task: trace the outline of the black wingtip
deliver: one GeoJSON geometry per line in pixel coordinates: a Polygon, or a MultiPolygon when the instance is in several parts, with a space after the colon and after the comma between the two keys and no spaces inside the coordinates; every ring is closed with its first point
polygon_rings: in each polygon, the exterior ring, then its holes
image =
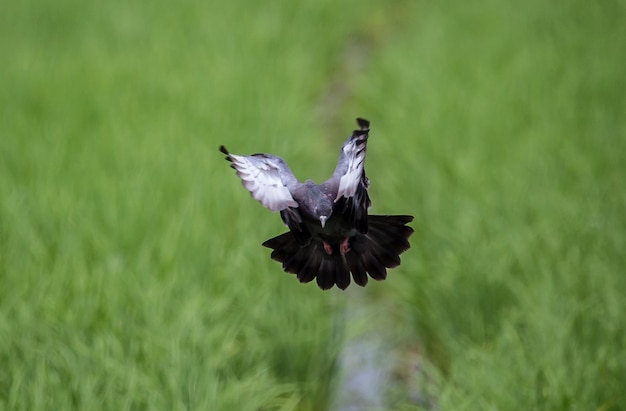
{"type": "Polygon", "coordinates": [[[370,123],[368,120],[358,117],[356,121],[359,127],[359,129],[353,131],[353,136],[358,137],[362,136],[366,136],[369,133],[370,129],[370,123]]]}
{"type": "Polygon", "coordinates": [[[370,122],[367,120],[359,117],[359,118],[356,119],[357,124],[359,125],[360,129],[365,131],[365,130],[369,131],[370,126],[370,122]]]}
{"type": "Polygon", "coordinates": [[[228,161],[233,162],[233,161],[232,157],[231,157],[229,152],[224,145],[220,145],[219,150],[221,152],[226,155],[225,159],[228,161]]]}

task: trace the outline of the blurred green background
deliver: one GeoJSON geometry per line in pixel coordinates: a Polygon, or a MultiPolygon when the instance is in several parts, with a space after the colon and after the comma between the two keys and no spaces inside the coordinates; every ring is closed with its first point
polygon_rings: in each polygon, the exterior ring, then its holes
{"type": "Polygon", "coordinates": [[[384,409],[501,410],[624,410],[626,379],[626,75],[625,1],[486,1],[364,0],[297,2],[274,0],[260,2],[23,0],[3,3],[0,23],[0,410],[126,409],[329,410],[342,387],[337,374],[352,322],[346,307],[362,306],[379,315],[393,338],[393,378],[385,389],[384,409]],[[375,214],[415,214],[412,248],[385,282],[325,293],[284,273],[259,243],[285,230],[279,219],[250,198],[216,148],[223,143],[236,153],[270,152],[283,156],[300,179],[324,180],[332,171],[341,145],[359,115],[372,121],[368,168],[375,214]]]}

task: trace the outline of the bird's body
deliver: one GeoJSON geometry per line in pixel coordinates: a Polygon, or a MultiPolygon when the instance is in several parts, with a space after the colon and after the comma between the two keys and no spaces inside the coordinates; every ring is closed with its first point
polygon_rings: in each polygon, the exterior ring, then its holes
{"type": "Polygon", "coordinates": [[[306,245],[311,240],[316,241],[321,241],[325,251],[328,254],[332,254],[332,250],[344,244],[346,240],[354,236],[357,231],[348,220],[342,219],[340,213],[333,213],[336,196],[336,190],[333,190],[332,183],[328,181],[318,185],[309,180],[302,185],[302,190],[298,190],[294,198],[302,207],[301,214],[304,216],[301,223],[302,231],[309,234],[310,240],[302,241],[302,245],[306,245]],[[311,216],[316,214],[316,209],[311,209],[306,205],[315,203],[318,213],[320,209],[328,212],[322,212],[324,216],[329,216],[323,222],[311,216]]]}
{"type": "Polygon", "coordinates": [[[270,257],[282,263],[284,271],[296,274],[301,282],[308,282],[316,278],[320,288],[327,289],[336,284],[343,290],[350,284],[350,272],[357,284],[364,286],[368,281],[367,273],[376,280],[386,279],[386,268],[392,268],[400,264],[399,254],[409,248],[408,238],[414,230],[405,225],[412,220],[413,216],[390,216],[368,215],[367,211],[371,204],[368,193],[369,181],[365,174],[364,164],[369,128],[368,120],[356,119],[360,127],[344,144],[333,176],[319,185],[310,180],[300,183],[283,160],[279,157],[267,154],[257,154],[250,156],[231,155],[223,146],[219,147],[254,198],[258,200],[268,209],[280,212],[282,220],[290,228],[288,232],[266,241],[263,245],[274,250],[270,257]]]}

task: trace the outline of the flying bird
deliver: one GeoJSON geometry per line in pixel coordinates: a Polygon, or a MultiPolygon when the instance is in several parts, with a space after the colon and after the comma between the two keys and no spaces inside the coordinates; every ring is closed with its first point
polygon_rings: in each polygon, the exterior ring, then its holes
{"type": "Polygon", "coordinates": [[[303,183],[299,182],[283,159],[271,154],[236,155],[229,152],[223,145],[220,150],[236,171],[246,189],[265,207],[274,212],[279,211],[282,219],[289,231],[264,242],[263,246],[272,249],[271,258],[281,263],[285,272],[295,274],[301,283],[308,283],[315,278],[319,287],[324,290],[332,288],[335,284],[342,290],[349,286],[351,273],[356,285],[365,286],[368,281],[368,273],[374,280],[385,280],[388,268],[394,268],[400,264],[400,254],[410,247],[408,240],[414,230],[406,224],[414,219],[409,215],[367,215],[371,203],[368,193],[369,183],[364,166],[370,123],[365,119],[357,118],[358,127],[341,147],[339,159],[333,175],[319,185],[308,179],[303,183]]]}

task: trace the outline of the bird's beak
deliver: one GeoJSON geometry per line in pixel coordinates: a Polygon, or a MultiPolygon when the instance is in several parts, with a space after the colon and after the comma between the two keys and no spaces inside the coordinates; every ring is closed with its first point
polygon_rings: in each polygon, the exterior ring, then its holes
{"type": "Polygon", "coordinates": [[[323,229],[325,225],[328,218],[327,216],[320,216],[319,218],[321,225],[321,226],[323,229]]]}

